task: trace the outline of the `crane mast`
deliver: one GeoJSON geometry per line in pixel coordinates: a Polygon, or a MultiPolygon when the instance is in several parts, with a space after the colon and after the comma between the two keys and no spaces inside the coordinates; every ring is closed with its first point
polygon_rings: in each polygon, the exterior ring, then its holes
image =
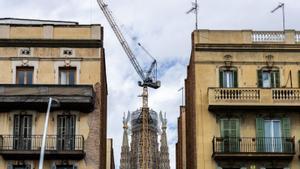
{"type": "Polygon", "coordinates": [[[116,36],[134,68],[142,80],[138,82],[139,86],[143,87],[143,91],[142,96],[143,105],[139,119],[142,124],[141,150],[139,153],[141,156],[138,161],[138,165],[139,169],[150,169],[149,162],[151,158],[149,151],[150,146],[149,129],[149,121],[150,119],[148,103],[148,87],[156,89],[160,87],[160,81],[157,80],[156,70],[157,64],[156,60],[151,56],[147,50],[139,44],[148,55],[150,55],[153,61],[148,71],[143,71],[130,47],[129,46],[121,31],[112,15],[112,12],[109,10],[108,5],[103,2],[103,0],[97,0],[98,4],[105,16],[116,36]],[[155,74],[152,76],[150,75],[155,74]]]}

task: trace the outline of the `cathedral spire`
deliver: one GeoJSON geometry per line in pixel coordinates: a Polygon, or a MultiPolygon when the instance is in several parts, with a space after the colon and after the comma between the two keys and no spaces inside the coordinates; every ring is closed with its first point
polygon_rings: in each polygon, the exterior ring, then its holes
{"type": "Polygon", "coordinates": [[[169,153],[168,149],[167,136],[166,130],[167,128],[167,124],[166,113],[163,118],[162,112],[160,112],[160,118],[162,125],[161,127],[162,131],[161,138],[160,155],[160,165],[159,169],[170,169],[169,153]]]}
{"type": "Polygon", "coordinates": [[[123,121],[123,138],[121,150],[120,169],[130,169],[130,153],[129,149],[128,134],[128,123],[130,116],[130,112],[128,112],[127,119],[124,112],[123,121]]]}

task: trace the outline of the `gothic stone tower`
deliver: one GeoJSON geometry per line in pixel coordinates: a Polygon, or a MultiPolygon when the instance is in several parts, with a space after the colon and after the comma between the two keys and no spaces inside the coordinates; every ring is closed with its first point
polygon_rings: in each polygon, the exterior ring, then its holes
{"type": "MultiPolygon", "coordinates": [[[[159,120],[158,115],[154,110],[149,110],[150,117],[149,120],[149,151],[148,149],[149,157],[149,163],[150,169],[170,169],[168,148],[167,141],[167,137],[166,133],[167,123],[166,119],[160,113],[160,118],[159,120]],[[161,132],[160,146],[159,147],[158,138],[161,132]],[[159,128],[159,124],[161,124],[161,129],[159,128]]],[[[141,108],[129,114],[127,118],[123,120],[124,125],[123,142],[121,150],[121,158],[120,169],[139,169],[139,164],[141,157],[141,124],[140,120],[141,108]],[[131,143],[129,148],[128,135],[128,124],[130,118],[131,143]]]]}

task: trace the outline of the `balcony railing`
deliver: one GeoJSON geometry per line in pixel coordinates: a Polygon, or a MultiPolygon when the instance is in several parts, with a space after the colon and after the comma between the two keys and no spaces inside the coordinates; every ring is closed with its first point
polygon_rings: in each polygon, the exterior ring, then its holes
{"type": "Polygon", "coordinates": [[[239,156],[237,157],[252,158],[257,158],[264,157],[268,156],[274,158],[278,157],[285,158],[291,158],[295,153],[295,141],[294,137],[214,137],[212,143],[213,141],[213,157],[219,158],[230,157],[239,156]]]}
{"type": "MultiPolygon", "coordinates": [[[[19,157],[23,158],[32,159],[36,159],[39,155],[41,149],[42,141],[42,135],[33,135],[29,137],[9,135],[0,135],[0,153],[4,158],[11,159],[18,159],[19,157]]],[[[71,135],[73,136],[65,135],[61,136],[57,135],[47,135],[46,139],[45,150],[45,158],[59,157],[59,155],[71,158],[79,159],[84,157],[84,140],[83,136],[79,135],[71,135]]]]}
{"type": "Polygon", "coordinates": [[[252,33],[252,41],[255,42],[283,42],[285,40],[285,36],[284,32],[280,31],[256,31],[252,33]]]}
{"type": "Polygon", "coordinates": [[[209,109],[212,109],[220,107],[227,107],[232,106],[247,107],[258,108],[259,106],[270,107],[276,106],[277,107],[300,107],[300,89],[273,88],[272,89],[268,88],[269,89],[259,88],[208,88],[208,95],[209,109]]]}

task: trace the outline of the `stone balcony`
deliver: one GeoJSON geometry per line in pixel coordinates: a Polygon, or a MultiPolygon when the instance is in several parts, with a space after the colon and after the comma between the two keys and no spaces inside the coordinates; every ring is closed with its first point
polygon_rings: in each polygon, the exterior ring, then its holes
{"type": "Polygon", "coordinates": [[[264,109],[283,110],[281,109],[288,110],[294,110],[300,108],[300,89],[294,88],[208,88],[208,107],[210,111],[219,110],[226,110],[257,109],[264,109]]]}
{"type": "Polygon", "coordinates": [[[48,104],[49,97],[56,98],[59,102],[61,106],[55,107],[50,108],[52,109],[71,110],[78,110],[84,112],[91,112],[94,107],[95,93],[92,85],[46,85],[42,84],[30,85],[6,84],[0,84],[0,112],[6,112],[12,110],[20,109],[33,110],[37,110],[41,112],[45,112],[48,104]]]}

